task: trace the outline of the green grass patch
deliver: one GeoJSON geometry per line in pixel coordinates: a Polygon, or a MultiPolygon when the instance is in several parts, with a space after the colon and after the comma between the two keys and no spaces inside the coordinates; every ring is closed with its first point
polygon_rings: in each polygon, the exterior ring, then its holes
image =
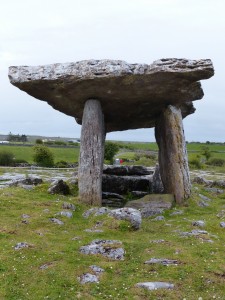
{"type": "Polygon", "coordinates": [[[188,207],[183,208],[183,215],[170,216],[170,210],[164,213],[165,221],[154,221],[150,218],[143,219],[142,228],[137,231],[132,231],[128,223],[118,221],[106,216],[83,218],[82,213],[89,208],[80,202],[77,197],[71,196],[48,195],[48,184],[43,184],[30,191],[17,187],[0,190],[0,283],[0,299],[24,299],[92,299],[168,299],[172,300],[185,299],[223,299],[225,290],[224,285],[225,268],[224,263],[225,256],[224,251],[225,236],[224,231],[218,224],[225,219],[216,216],[225,206],[225,194],[218,196],[207,192],[200,186],[196,186],[199,190],[193,189],[193,193],[188,207]],[[121,240],[126,253],[124,261],[114,261],[100,256],[82,255],[79,251],[80,246],[87,244],[96,238],[121,240]],[[89,266],[95,264],[105,269],[98,284],[80,284],[77,279],[82,273],[91,272],[89,266]],[[176,285],[174,290],[146,291],[135,287],[136,283],[145,281],[167,281],[176,285]],[[65,225],[58,225],[51,222],[50,218],[62,210],[62,205],[65,201],[75,204],[76,210],[72,218],[57,217],[63,221],[65,225]],[[192,220],[205,220],[206,225],[204,229],[209,233],[196,237],[181,237],[178,232],[189,231],[197,228],[192,226],[192,220]],[[180,263],[176,266],[147,265],[143,263],[153,257],[161,258],[177,259],[180,263]],[[202,208],[197,205],[199,200],[199,193],[203,194],[212,199],[209,207],[202,208]],[[92,233],[83,231],[95,226],[98,221],[102,224],[103,233],[92,233]],[[14,246],[19,242],[27,242],[31,247],[14,251],[14,246]],[[28,224],[23,223],[22,214],[29,214],[28,224]],[[151,241],[165,239],[164,243],[158,244],[151,241]],[[40,266],[48,266],[41,270],[40,266]],[[207,242],[210,238],[214,243],[207,242]]]}

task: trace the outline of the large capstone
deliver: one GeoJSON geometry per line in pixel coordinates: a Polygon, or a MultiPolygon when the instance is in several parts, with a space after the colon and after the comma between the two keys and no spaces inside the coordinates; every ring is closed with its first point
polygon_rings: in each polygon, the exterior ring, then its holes
{"type": "Polygon", "coordinates": [[[105,127],[107,132],[141,128],[149,128],[155,126],[155,122],[164,107],[169,104],[173,105],[180,104],[183,117],[194,112],[192,101],[200,99],[204,96],[199,80],[210,78],[214,73],[212,63],[210,59],[193,60],[169,58],[158,60],[149,65],[147,64],[130,64],[124,61],[118,60],[87,60],[73,63],[55,64],[39,66],[13,66],[9,68],[9,78],[11,83],[32,96],[36,98],[47,102],[54,108],[70,116],[73,116],[79,124],[82,124],[82,119],[85,102],[89,99],[96,99],[100,101],[105,119],[105,127]]]}

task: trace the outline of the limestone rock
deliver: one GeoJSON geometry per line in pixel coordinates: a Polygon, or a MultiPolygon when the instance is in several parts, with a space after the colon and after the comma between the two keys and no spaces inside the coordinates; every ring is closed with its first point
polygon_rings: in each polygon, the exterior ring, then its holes
{"type": "Polygon", "coordinates": [[[28,243],[24,242],[20,242],[16,244],[14,248],[15,250],[19,250],[25,248],[29,248],[30,246],[28,243]]]}
{"type": "Polygon", "coordinates": [[[97,216],[109,213],[110,211],[110,209],[106,207],[94,207],[89,209],[83,213],[83,217],[86,218],[90,217],[92,215],[97,216]]]}
{"type": "Polygon", "coordinates": [[[145,264],[161,264],[165,266],[174,265],[178,265],[178,261],[176,260],[167,259],[163,258],[164,259],[151,258],[150,260],[146,261],[145,260],[145,264]]]}
{"type": "Polygon", "coordinates": [[[181,106],[183,117],[194,111],[191,101],[203,98],[203,93],[199,80],[210,78],[214,73],[212,63],[210,59],[193,60],[168,58],[155,61],[151,65],[143,64],[129,64],[120,60],[89,60],[72,63],[46,65],[44,66],[13,66],[9,68],[9,78],[11,83],[32,96],[43,101],[48,102],[51,106],[60,111],[75,118],[78,123],[82,124],[82,119],[84,104],[86,100],[91,98],[100,99],[106,124],[106,132],[140,128],[147,128],[154,127],[157,118],[165,104],[178,104],[181,106]]]}
{"type": "Polygon", "coordinates": [[[142,220],[140,211],[136,209],[125,207],[124,208],[116,209],[111,211],[108,215],[120,220],[125,220],[129,221],[133,229],[137,230],[140,228],[142,220]]]}
{"type": "Polygon", "coordinates": [[[136,287],[146,288],[144,289],[150,290],[167,289],[172,289],[174,288],[174,284],[169,283],[165,282],[141,282],[143,283],[138,283],[137,282],[136,287]]]}
{"type": "Polygon", "coordinates": [[[98,283],[99,281],[98,277],[97,276],[90,273],[84,273],[86,274],[82,274],[79,278],[78,276],[78,280],[81,284],[92,283],[98,283]]]}
{"type": "Polygon", "coordinates": [[[51,218],[50,221],[54,223],[59,225],[63,225],[64,223],[64,222],[56,218],[51,218]]]}
{"type": "Polygon", "coordinates": [[[225,222],[220,222],[220,227],[225,228],[225,222]]]}
{"type": "Polygon", "coordinates": [[[205,226],[205,222],[203,220],[200,220],[192,222],[192,225],[195,226],[200,227],[204,227],[205,226]]]}
{"type": "Polygon", "coordinates": [[[159,214],[160,214],[166,209],[171,209],[174,202],[174,198],[173,195],[163,194],[162,195],[158,194],[149,194],[142,198],[137,200],[129,201],[126,203],[125,207],[131,207],[137,209],[141,212],[142,217],[146,217],[153,216],[159,214]]]}
{"type": "Polygon", "coordinates": [[[67,209],[75,211],[76,209],[75,205],[71,203],[64,202],[62,205],[63,210],[64,209],[67,209]]]}
{"type": "Polygon", "coordinates": [[[89,245],[83,246],[80,248],[80,252],[87,255],[89,254],[94,255],[99,254],[114,260],[124,260],[124,256],[125,252],[123,248],[121,247],[122,243],[120,241],[114,240],[93,240],[89,245]]]}

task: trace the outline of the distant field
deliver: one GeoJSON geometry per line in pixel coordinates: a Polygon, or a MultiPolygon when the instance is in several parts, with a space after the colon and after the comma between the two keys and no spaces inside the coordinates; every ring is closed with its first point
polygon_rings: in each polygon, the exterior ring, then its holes
{"type": "MultiPolygon", "coordinates": [[[[221,158],[225,159],[225,144],[216,144],[194,143],[187,143],[187,147],[189,159],[194,157],[201,152],[202,147],[207,146],[212,153],[212,157],[217,158],[221,158]]],[[[69,162],[78,162],[79,158],[79,148],[63,147],[49,147],[54,154],[55,158],[55,162],[62,160],[69,162]]],[[[15,159],[24,159],[30,163],[34,162],[33,161],[33,151],[32,147],[25,146],[21,145],[16,146],[6,145],[0,145],[0,151],[2,150],[11,151],[14,155],[15,159]]],[[[140,150],[151,151],[157,151],[158,147],[156,142],[147,143],[135,142],[116,142],[123,148],[124,145],[124,152],[123,149],[119,150],[124,153],[128,152],[129,155],[133,156],[132,151],[140,150]]]]}
{"type": "MultiPolygon", "coordinates": [[[[15,159],[23,159],[30,163],[34,162],[33,161],[33,149],[32,147],[24,146],[16,146],[4,145],[0,145],[0,151],[4,151],[3,150],[12,152],[14,155],[15,159]]],[[[65,148],[61,147],[53,148],[52,146],[51,150],[54,154],[55,162],[62,160],[69,162],[78,162],[79,154],[79,148],[65,148]]]]}

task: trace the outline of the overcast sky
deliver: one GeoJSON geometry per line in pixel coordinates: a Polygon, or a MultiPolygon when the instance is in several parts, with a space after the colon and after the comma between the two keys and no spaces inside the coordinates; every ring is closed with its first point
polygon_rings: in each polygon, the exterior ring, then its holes
{"type": "MultiPolygon", "coordinates": [[[[193,59],[210,58],[214,64],[215,74],[210,80],[201,81],[205,95],[203,99],[194,103],[197,109],[194,115],[187,117],[184,121],[186,140],[191,141],[218,141],[225,142],[225,19],[225,0],[219,0],[66,0],[0,0],[0,113],[0,134],[6,134],[10,131],[17,134],[76,137],[80,137],[80,126],[76,124],[75,120],[55,110],[46,103],[33,98],[10,84],[8,78],[8,66],[39,65],[55,63],[73,62],[89,59],[117,59],[124,60],[130,63],[151,63],[155,60],[162,58],[184,58],[193,59]]],[[[154,132],[151,128],[138,130],[112,133],[107,135],[107,139],[146,141],[154,141],[154,132]]]]}

